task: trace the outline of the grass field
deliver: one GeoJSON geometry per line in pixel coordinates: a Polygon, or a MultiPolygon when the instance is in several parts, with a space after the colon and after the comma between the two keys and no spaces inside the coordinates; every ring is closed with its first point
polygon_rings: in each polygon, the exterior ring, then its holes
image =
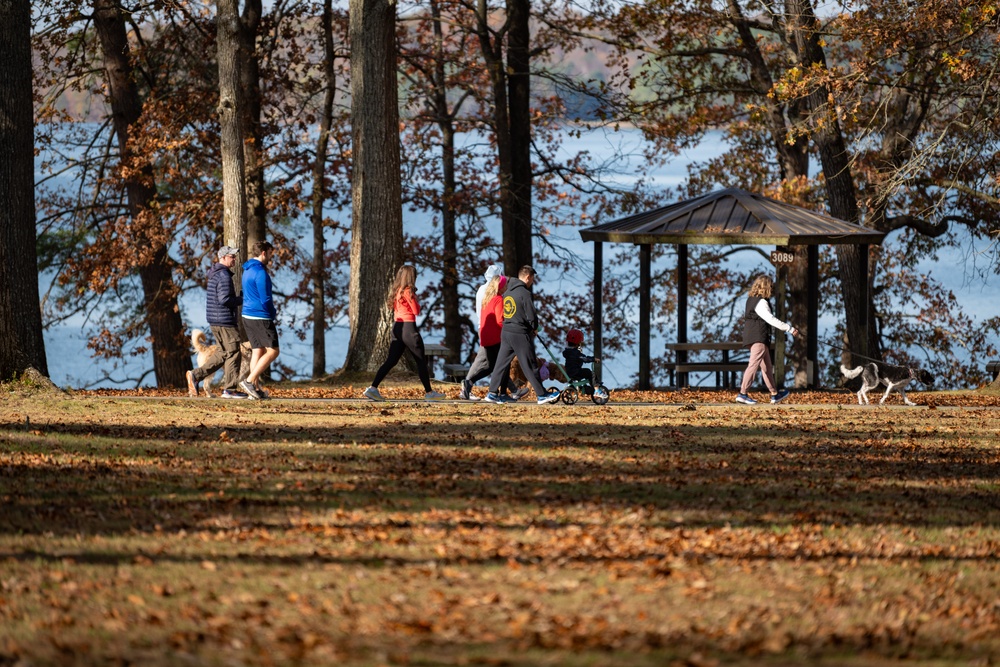
{"type": "Polygon", "coordinates": [[[285,399],[262,402],[4,392],[0,407],[0,665],[712,665],[716,664],[987,665],[1000,661],[1000,413],[986,401],[918,393],[919,408],[859,408],[847,392],[820,403],[798,394],[781,406],[713,405],[696,393],[668,403],[563,406],[301,400],[277,390],[285,399]]]}

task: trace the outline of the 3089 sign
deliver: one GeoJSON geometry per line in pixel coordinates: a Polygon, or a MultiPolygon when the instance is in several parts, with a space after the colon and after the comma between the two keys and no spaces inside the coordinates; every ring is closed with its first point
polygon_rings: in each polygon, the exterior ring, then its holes
{"type": "Polygon", "coordinates": [[[794,253],[786,250],[776,250],[771,252],[770,257],[773,264],[790,264],[794,263],[795,257],[794,253]]]}

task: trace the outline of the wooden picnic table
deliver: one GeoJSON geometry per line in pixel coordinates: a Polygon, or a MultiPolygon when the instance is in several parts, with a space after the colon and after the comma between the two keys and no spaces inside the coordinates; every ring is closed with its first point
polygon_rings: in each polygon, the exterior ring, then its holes
{"type": "Polygon", "coordinates": [[[702,341],[698,342],[667,343],[665,347],[675,353],[675,362],[668,365],[673,385],[676,372],[676,387],[688,387],[688,373],[693,372],[716,372],[716,386],[730,388],[735,385],[735,373],[742,371],[746,368],[746,361],[730,361],[730,352],[746,349],[744,343],[736,341],[702,341]],[[687,358],[688,352],[721,352],[721,359],[701,362],[688,362],[687,358]]]}

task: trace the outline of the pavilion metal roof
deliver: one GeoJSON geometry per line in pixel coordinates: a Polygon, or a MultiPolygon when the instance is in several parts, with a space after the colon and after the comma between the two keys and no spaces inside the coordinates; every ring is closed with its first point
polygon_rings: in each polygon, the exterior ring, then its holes
{"type": "Polygon", "coordinates": [[[739,189],[729,188],[679,202],[654,210],[629,216],[581,230],[580,234],[584,241],[610,242],[640,244],[723,244],[788,246],[793,245],[825,245],[880,244],[886,234],[803,208],[739,189]]]}

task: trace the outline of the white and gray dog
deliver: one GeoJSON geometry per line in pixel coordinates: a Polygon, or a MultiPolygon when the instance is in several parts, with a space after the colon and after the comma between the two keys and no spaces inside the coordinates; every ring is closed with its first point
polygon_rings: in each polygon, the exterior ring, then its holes
{"type": "Polygon", "coordinates": [[[892,365],[881,362],[872,362],[850,369],[841,364],[841,371],[847,380],[862,375],[862,387],[857,393],[859,404],[869,404],[868,392],[881,384],[887,387],[886,391],[879,403],[883,404],[893,390],[898,391],[902,396],[905,405],[913,406],[917,405],[908,399],[904,389],[914,380],[926,385],[932,385],[935,379],[930,373],[924,370],[892,365]]]}

